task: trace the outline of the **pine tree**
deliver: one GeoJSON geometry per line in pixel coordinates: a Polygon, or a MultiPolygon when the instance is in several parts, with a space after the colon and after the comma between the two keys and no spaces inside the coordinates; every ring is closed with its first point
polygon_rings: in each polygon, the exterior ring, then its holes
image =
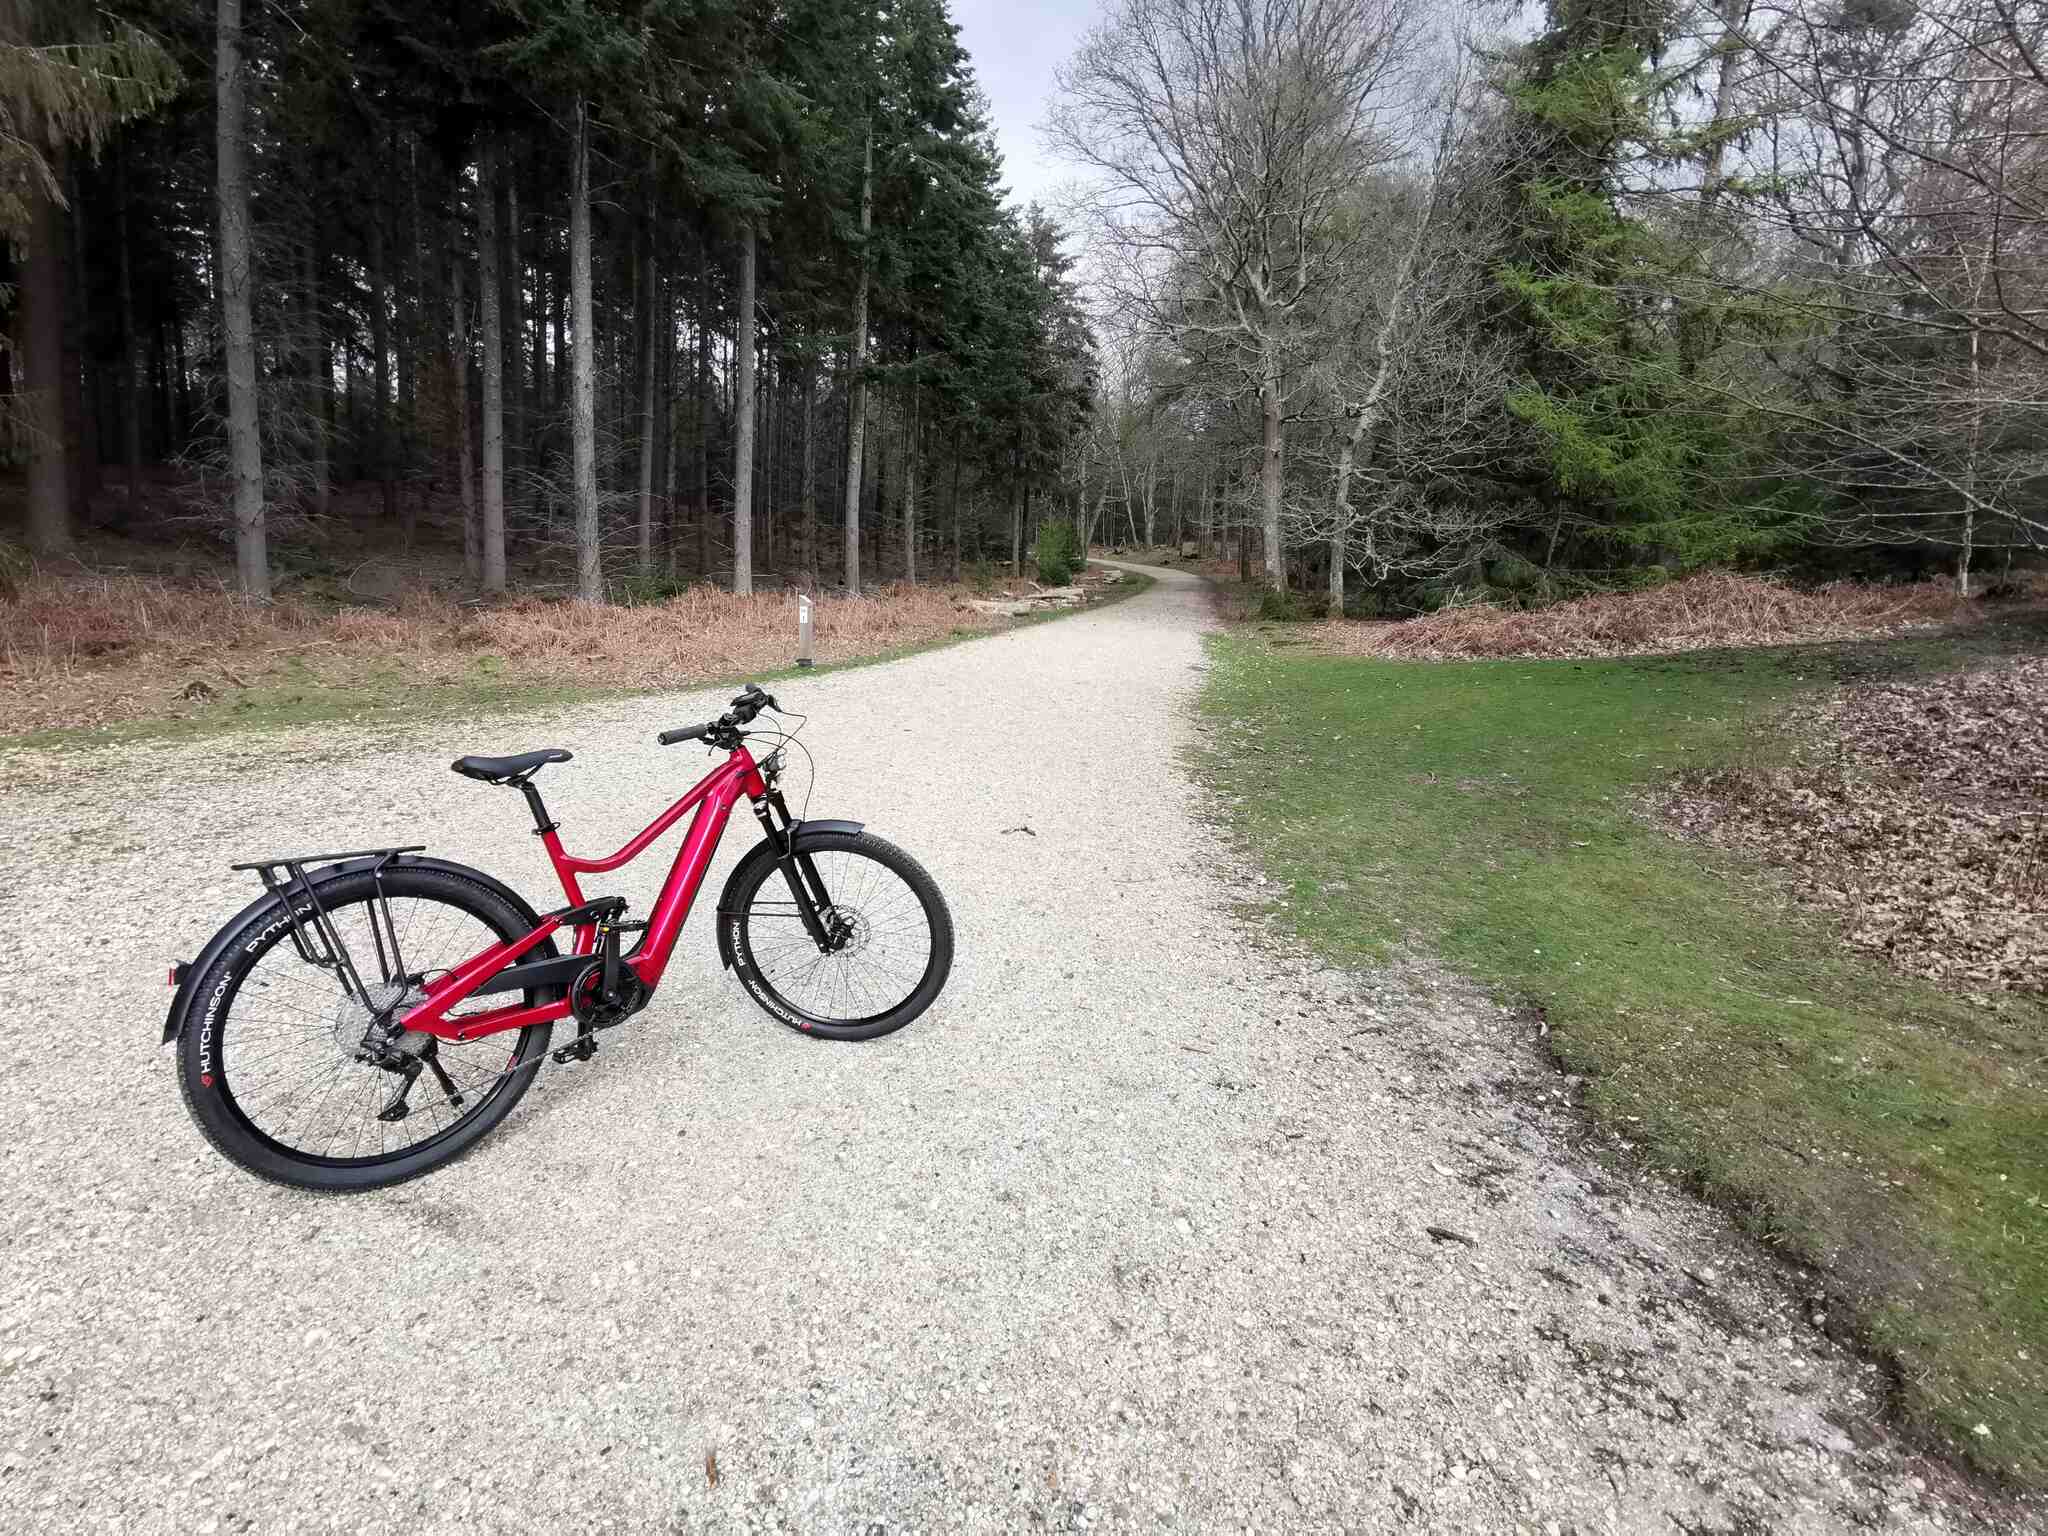
{"type": "Polygon", "coordinates": [[[220,280],[228,405],[227,424],[238,586],[246,595],[267,600],[270,587],[266,533],[262,446],[258,419],[256,350],[252,307],[254,272],[247,159],[248,125],[244,102],[244,63],[241,0],[218,0],[217,113],[217,190],[220,280]]]}
{"type": "Polygon", "coordinates": [[[15,351],[21,362],[20,415],[29,449],[27,528],[30,548],[45,553],[61,550],[70,542],[70,453],[62,404],[66,186],[71,153],[95,154],[112,127],[147,111],[174,91],[180,76],[169,55],[154,38],[134,26],[105,26],[97,14],[64,5],[23,1],[0,9],[0,232],[22,247],[22,273],[15,304],[15,351]]]}

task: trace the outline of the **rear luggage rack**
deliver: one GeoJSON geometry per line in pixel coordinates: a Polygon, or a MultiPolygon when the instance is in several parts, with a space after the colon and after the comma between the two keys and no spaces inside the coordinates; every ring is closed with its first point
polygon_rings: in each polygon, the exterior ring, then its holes
{"type": "Polygon", "coordinates": [[[368,872],[378,881],[378,896],[370,923],[384,982],[405,977],[398,937],[380,877],[385,868],[403,854],[423,851],[425,844],[399,847],[285,856],[231,864],[231,870],[256,872],[266,891],[281,901],[291,925],[291,940],[300,958],[310,965],[335,972],[348,996],[369,1004],[369,993],[307,873],[306,866],[364,859],[375,859],[368,872]],[[302,901],[311,911],[301,912],[302,901]]]}

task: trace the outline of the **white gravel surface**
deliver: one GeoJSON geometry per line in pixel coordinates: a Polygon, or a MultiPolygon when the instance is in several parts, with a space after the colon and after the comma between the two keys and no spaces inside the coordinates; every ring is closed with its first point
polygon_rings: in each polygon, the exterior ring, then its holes
{"type": "MultiPolygon", "coordinates": [[[[514,1115],[467,1160],[390,1193],[318,1199],[259,1184],[212,1154],[186,1120],[159,1035],[165,973],[249,894],[231,856],[408,841],[500,873],[547,906],[548,870],[517,796],[450,776],[455,754],[565,744],[577,758],[541,778],[572,849],[610,851],[706,766],[698,748],[657,749],[654,731],[714,713],[723,693],[649,698],[520,721],[14,757],[0,767],[9,830],[0,912],[17,954],[0,1234],[0,1529],[19,1530],[1274,1530],[1780,1531],[1981,1529],[2013,1523],[1871,1428],[1882,1381],[1829,1344],[1782,1281],[1705,1212],[1588,1161],[1521,1024],[1427,967],[1356,977],[1327,971],[1232,912],[1251,894],[1185,771],[1207,606],[1192,578],[1162,572],[1160,588],[1111,608],[885,665],[780,683],[821,763],[813,813],[861,818],[926,861],[953,905],[960,956],[947,994],[908,1031],[862,1046],[805,1039],[759,1013],[717,966],[705,898],[650,1012],[607,1035],[593,1064],[548,1068],[514,1115]]],[[[619,889],[643,908],[667,861],[651,856],[619,889]]],[[[712,879],[752,840],[742,817],[712,879]]]]}

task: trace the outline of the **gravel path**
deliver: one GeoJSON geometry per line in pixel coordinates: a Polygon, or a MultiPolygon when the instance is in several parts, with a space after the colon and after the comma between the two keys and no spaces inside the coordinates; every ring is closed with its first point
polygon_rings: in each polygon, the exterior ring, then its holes
{"type": "MultiPolygon", "coordinates": [[[[910,1030],[866,1046],[819,1043],[771,1023],[719,970],[701,910],[650,1013],[607,1035],[595,1063],[549,1069],[504,1127],[455,1167],[387,1194],[319,1200],[257,1184],[209,1152],[184,1116],[159,1036],[163,970],[246,898],[229,856],[416,839],[546,897],[548,870],[516,796],[450,776],[455,753],[566,744],[578,758],[541,779],[574,849],[612,849],[705,765],[696,749],[656,749],[653,731],[714,712],[719,694],[644,699],[523,722],[14,758],[0,767],[10,832],[0,914],[29,963],[13,970],[15,1062],[0,1220],[0,1528],[811,1531],[1242,1530],[1812,1531],[1981,1529],[2004,1522],[1869,1427],[1882,1382],[1835,1350],[1715,1218],[1595,1167],[1572,1148],[1574,1121],[1515,1021],[1424,966],[1358,978],[1327,971],[1230,913],[1249,897],[1185,772],[1206,607],[1193,579],[1162,571],[1158,589],[1114,607],[889,664],[781,685],[822,765],[813,812],[862,818],[924,859],[953,903],[961,954],[947,995],[910,1030]]],[[[654,858],[620,888],[642,907],[663,870],[654,858]]],[[[737,822],[714,881],[748,840],[737,822]]]]}

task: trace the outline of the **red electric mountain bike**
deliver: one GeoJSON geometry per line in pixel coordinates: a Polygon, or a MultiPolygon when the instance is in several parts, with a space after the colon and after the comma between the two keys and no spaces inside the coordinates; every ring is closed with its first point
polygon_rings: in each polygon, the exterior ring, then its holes
{"type": "Polygon", "coordinates": [[[644,1009],[655,992],[729,818],[742,795],[750,800],[765,837],[734,869],[717,904],[720,959],[764,1010],[789,1027],[833,1040],[867,1040],[903,1027],[928,1009],[948,979],[954,947],[951,914],[931,877],[912,857],[853,822],[793,818],[778,786],[791,734],[745,730],[763,710],[782,713],[774,697],[750,685],[718,720],[660,733],[661,745],[701,739],[729,757],[614,855],[590,859],[567,854],[532,779],[542,766],[571,759],[562,748],[455,761],[454,772],[522,791],[569,904],[543,915],[492,875],[420,854],[424,845],[254,860],[231,867],[257,874],[265,893],[231,920],[191,963],[172,967],[175,994],[162,1038],[174,1044],[185,1103],[207,1139],[232,1161],[267,1180],[319,1191],[352,1191],[393,1184],[425,1173],[472,1147],[512,1110],[546,1058],[554,1021],[574,1019],[576,1039],[552,1053],[556,1063],[590,1060],[598,1034],[644,1009]],[[623,897],[585,898],[578,875],[616,871],[696,808],[651,915],[629,922],[623,897]],[[745,744],[749,736],[773,735],[776,747],[758,761],[745,744]]]}

